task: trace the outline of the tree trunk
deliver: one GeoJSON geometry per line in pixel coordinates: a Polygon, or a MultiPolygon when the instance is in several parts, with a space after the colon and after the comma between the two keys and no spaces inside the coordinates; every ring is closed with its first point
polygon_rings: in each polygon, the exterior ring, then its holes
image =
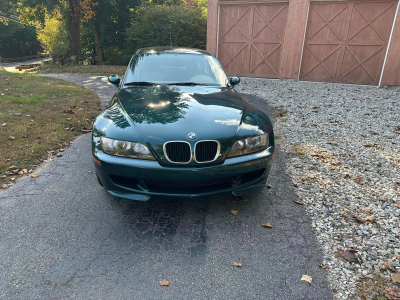
{"type": "Polygon", "coordinates": [[[79,59],[80,41],[80,30],[81,16],[80,18],[81,11],[80,0],[69,0],[70,17],[69,21],[70,39],[70,43],[71,47],[69,53],[69,57],[74,56],[77,61],[79,59]]]}
{"type": "Polygon", "coordinates": [[[104,64],[104,53],[101,39],[101,35],[97,28],[96,31],[95,37],[96,51],[96,63],[104,64]]]}

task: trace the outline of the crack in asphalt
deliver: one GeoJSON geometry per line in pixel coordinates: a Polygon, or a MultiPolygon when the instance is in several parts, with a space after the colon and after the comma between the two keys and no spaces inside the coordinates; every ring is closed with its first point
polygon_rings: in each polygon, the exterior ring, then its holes
{"type": "MultiPolygon", "coordinates": [[[[272,187],[238,198],[228,195],[195,199],[152,199],[147,202],[136,202],[112,197],[98,185],[91,160],[90,135],[86,134],[65,150],[62,157],[57,157],[38,173],[38,178],[24,178],[8,189],[0,193],[0,299],[229,299],[333,299],[326,276],[326,271],[317,266],[323,258],[311,230],[310,219],[306,216],[303,207],[292,202],[297,199],[290,187],[290,180],[285,174],[284,154],[278,150],[269,180],[272,187]],[[311,285],[300,280],[303,273],[312,276],[314,281],[311,285]],[[161,287],[158,282],[166,278],[171,282],[169,288],[161,287]],[[264,222],[270,222],[275,228],[265,228],[260,225],[264,222]],[[233,261],[243,262],[243,268],[234,268],[233,261]],[[239,210],[239,214],[234,216],[230,213],[231,209],[239,210]]],[[[93,88],[104,99],[110,98],[114,91],[112,86],[105,85],[105,79],[99,76],[82,76],[54,75],[56,77],[83,84],[86,88],[93,88]]],[[[249,95],[254,105],[270,114],[274,114],[264,100],[249,95]]]]}

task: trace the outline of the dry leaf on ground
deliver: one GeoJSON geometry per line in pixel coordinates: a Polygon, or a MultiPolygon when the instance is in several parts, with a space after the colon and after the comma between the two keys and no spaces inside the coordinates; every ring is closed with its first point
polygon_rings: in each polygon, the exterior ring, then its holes
{"type": "Polygon", "coordinates": [[[33,173],[31,173],[31,177],[34,178],[38,176],[33,173]]]}
{"type": "Polygon", "coordinates": [[[310,285],[312,281],[312,277],[308,275],[303,275],[301,278],[302,281],[305,281],[309,283],[310,285]]]}
{"type": "Polygon", "coordinates": [[[319,264],[319,267],[323,269],[328,269],[328,266],[321,264],[319,264]]]}
{"type": "Polygon", "coordinates": [[[165,279],[161,281],[160,280],[160,285],[163,286],[169,286],[170,282],[166,279],[165,279]]]}
{"type": "Polygon", "coordinates": [[[243,266],[242,263],[235,262],[232,264],[236,267],[242,267],[243,266]]]}
{"type": "Polygon", "coordinates": [[[293,202],[300,205],[304,205],[304,203],[298,200],[294,200],[293,202]]]}
{"type": "Polygon", "coordinates": [[[264,223],[262,223],[262,226],[272,228],[274,227],[268,222],[264,223]]]}
{"type": "Polygon", "coordinates": [[[362,206],[361,210],[366,213],[368,214],[372,214],[373,213],[371,209],[363,207],[362,206]]]}
{"type": "Polygon", "coordinates": [[[267,184],[266,187],[270,189],[273,187],[269,184],[267,184]]]}
{"type": "Polygon", "coordinates": [[[393,273],[391,276],[391,278],[394,284],[395,283],[400,283],[400,272],[396,272],[398,273],[393,273]]]}
{"type": "Polygon", "coordinates": [[[356,221],[360,223],[364,223],[365,222],[364,218],[362,218],[356,215],[353,216],[353,217],[356,221]]]}
{"type": "Polygon", "coordinates": [[[393,263],[389,261],[385,261],[384,260],[383,265],[380,269],[385,270],[389,269],[393,269],[394,267],[393,263]]]}
{"type": "Polygon", "coordinates": [[[230,213],[236,216],[236,214],[237,216],[239,211],[235,210],[230,210],[230,213]]]}
{"type": "Polygon", "coordinates": [[[342,254],[341,252],[343,258],[350,262],[359,263],[358,259],[357,258],[354,254],[357,252],[353,250],[342,250],[342,254]]]}
{"type": "Polygon", "coordinates": [[[366,222],[371,222],[372,223],[376,222],[374,218],[371,216],[369,216],[364,219],[366,222]]]}

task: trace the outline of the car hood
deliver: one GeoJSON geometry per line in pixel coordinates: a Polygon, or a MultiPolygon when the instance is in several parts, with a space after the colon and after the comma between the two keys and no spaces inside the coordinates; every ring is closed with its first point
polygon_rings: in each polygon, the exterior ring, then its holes
{"type": "MultiPolygon", "coordinates": [[[[192,150],[197,141],[206,140],[218,140],[220,144],[220,157],[213,163],[219,163],[223,161],[235,141],[246,137],[259,135],[265,132],[270,133],[270,142],[273,143],[272,125],[267,116],[259,110],[251,106],[234,90],[230,88],[214,87],[186,87],[154,86],[149,87],[132,87],[119,90],[113,98],[106,109],[96,118],[93,128],[93,149],[94,153],[101,150],[100,137],[104,136],[115,139],[144,143],[150,147],[160,164],[169,165],[173,164],[167,160],[163,151],[163,144],[168,141],[187,141],[192,145],[192,150]],[[196,141],[189,141],[186,134],[193,131],[197,136],[196,141]]],[[[188,165],[195,165],[194,161],[188,165]]]]}
{"type": "Polygon", "coordinates": [[[241,122],[244,112],[245,104],[240,94],[228,88],[214,87],[194,87],[152,86],[150,87],[133,87],[120,90],[118,94],[119,103],[130,119],[141,132],[149,143],[154,145],[168,141],[175,140],[187,140],[186,134],[190,132],[196,132],[198,140],[221,139],[226,139],[234,137],[241,122]]]}

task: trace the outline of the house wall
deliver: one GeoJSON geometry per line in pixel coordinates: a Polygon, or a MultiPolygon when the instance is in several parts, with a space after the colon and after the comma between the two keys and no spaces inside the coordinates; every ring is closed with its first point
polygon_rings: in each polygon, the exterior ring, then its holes
{"type": "MultiPolygon", "coordinates": [[[[281,74],[280,78],[285,78],[298,80],[303,51],[304,40],[310,4],[310,0],[290,0],[286,1],[274,0],[266,0],[262,1],[252,0],[208,0],[208,7],[207,38],[207,50],[216,55],[217,51],[218,36],[218,4],[238,3],[262,3],[289,2],[284,42],[283,47],[281,67],[281,74]]],[[[400,11],[395,20],[395,24],[382,78],[381,85],[400,85],[400,11]]]]}
{"type": "Polygon", "coordinates": [[[384,69],[381,84],[381,86],[385,85],[389,85],[400,86],[400,7],[399,9],[400,4],[398,4],[397,12],[397,16],[395,20],[391,39],[384,69]]]}

